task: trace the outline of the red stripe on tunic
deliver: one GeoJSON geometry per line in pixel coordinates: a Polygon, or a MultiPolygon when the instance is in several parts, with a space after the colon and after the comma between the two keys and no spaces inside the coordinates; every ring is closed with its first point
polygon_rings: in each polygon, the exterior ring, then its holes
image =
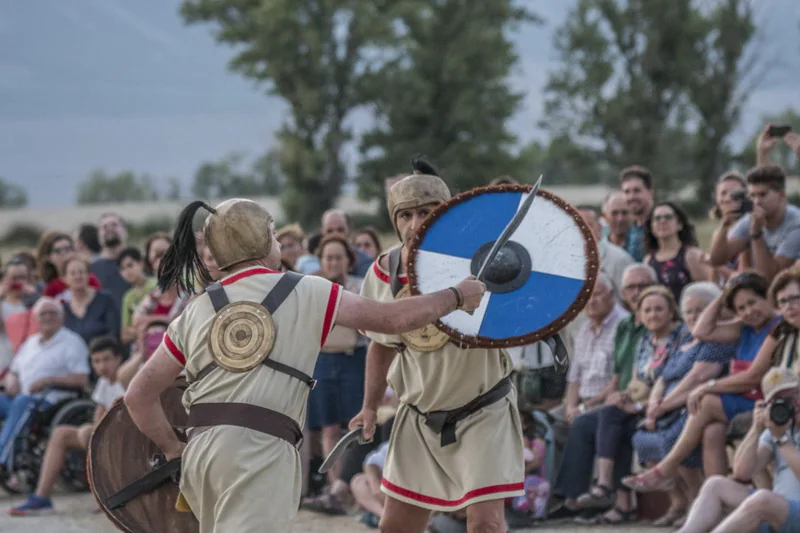
{"type": "Polygon", "coordinates": [[[327,338],[333,326],[333,316],[336,309],[340,288],[339,284],[334,283],[332,286],[327,306],[321,339],[321,346],[324,346],[327,338]]]}
{"type": "Polygon", "coordinates": [[[164,343],[166,347],[168,352],[179,362],[181,366],[185,366],[186,362],[186,359],[183,353],[177,347],[167,333],[164,336],[164,343]]]}
{"type": "Polygon", "coordinates": [[[221,281],[221,283],[223,286],[231,284],[241,279],[256,275],[265,274],[280,274],[280,272],[274,271],[270,269],[263,267],[257,267],[237,273],[228,278],[221,281]]]}
{"type": "Polygon", "coordinates": [[[477,489],[468,492],[461,498],[457,500],[446,500],[417,493],[397,486],[388,481],[384,478],[382,482],[383,487],[401,496],[424,503],[445,507],[455,507],[469,500],[482,496],[491,494],[511,492],[524,490],[524,483],[518,483],[490,486],[477,489]]]}
{"type": "MultiPolygon", "coordinates": [[[[390,283],[390,276],[382,271],[379,266],[377,260],[373,265],[373,270],[378,279],[385,283],[390,283]]],[[[407,276],[403,275],[399,276],[400,282],[405,285],[409,282],[407,276]]]]}

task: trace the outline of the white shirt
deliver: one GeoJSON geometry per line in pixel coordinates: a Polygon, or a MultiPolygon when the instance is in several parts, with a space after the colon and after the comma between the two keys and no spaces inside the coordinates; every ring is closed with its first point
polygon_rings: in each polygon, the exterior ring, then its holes
{"type": "Polygon", "coordinates": [[[119,381],[112,383],[106,378],[101,377],[99,378],[92,394],[92,400],[96,403],[103,406],[107,409],[111,407],[115,400],[125,395],[125,389],[119,381]]]}
{"type": "Polygon", "coordinates": [[[371,452],[366,456],[364,463],[364,467],[369,465],[378,467],[382,472],[385,465],[386,458],[388,453],[389,441],[383,443],[375,450],[371,452]]]}
{"type": "MultiPolygon", "coordinates": [[[[64,327],[48,340],[41,343],[41,333],[34,334],[22,344],[16,356],[12,361],[11,370],[18,377],[22,394],[30,395],[30,386],[38,380],[46,378],[63,377],[78,374],[90,374],[88,348],[80,336],[64,327]]],[[[52,404],[68,396],[66,392],[50,392],[45,399],[52,404]]]]}

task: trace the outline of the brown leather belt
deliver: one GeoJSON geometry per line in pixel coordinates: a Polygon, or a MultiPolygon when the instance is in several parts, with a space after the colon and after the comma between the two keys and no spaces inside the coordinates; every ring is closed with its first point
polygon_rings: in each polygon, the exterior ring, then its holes
{"type": "MultiPolygon", "coordinates": [[[[186,426],[197,429],[223,425],[237,426],[255,430],[287,441],[295,447],[299,447],[303,437],[301,428],[293,419],[286,415],[273,410],[245,403],[199,403],[191,406],[186,426]]],[[[192,432],[191,436],[196,437],[199,432],[192,432]]]]}

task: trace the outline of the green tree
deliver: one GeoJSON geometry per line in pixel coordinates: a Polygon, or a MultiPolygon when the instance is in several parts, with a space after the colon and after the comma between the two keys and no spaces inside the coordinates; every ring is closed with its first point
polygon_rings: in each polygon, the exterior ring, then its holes
{"type": "Polygon", "coordinates": [[[77,203],[81,205],[91,204],[137,202],[157,200],[159,196],[152,178],[148,175],[137,176],[132,171],[124,171],[113,175],[99,169],[92,172],[90,176],[79,185],[77,203]]]}
{"type": "Polygon", "coordinates": [[[182,0],[181,13],[188,24],[206,22],[215,24],[217,41],[236,46],[238,52],[230,66],[244,76],[266,84],[270,93],[283,97],[289,105],[289,116],[278,134],[281,149],[280,166],[287,179],[284,189],[284,207],[289,217],[308,227],[318,224],[320,214],[332,205],[346,179],[346,169],[342,159],[342,147],[351,139],[352,131],[346,122],[353,110],[365,103],[363,82],[381,59],[379,51],[386,41],[393,38],[391,11],[400,0],[182,0]]]}
{"type": "Polygon", "coordinates": [[[523,148],[518,157],[520,168],[532,175],[542,173],[546,179],[545,183],[558,185],[569,184],[575,185],[605,183],[610,185],[611,174],[607,165],[598,154],[574,143],[567,135],[561,135],[550,139],[546,145],[538,141],[532,142],[523,148]]]}
{"type": "Polygon", "coordinates": [[[0,207],[23,207],[27,205],[28,200],[26,191],[18,185],[8,182],[2,177],[0,177],[0,207]]]}
{"type": "Polygon", "coordinates": [[[728,162],[727,138],[738,122],[740,110],[751,88],[743,80],[752,69],[752,63],[741,61],[755,28],[749,2],[745,0],[718,0],[711,3],[694,0],[579,0],[555,36],[555,47],[562,65],[549,76],[543,125],[556,135],[568,135],[577,145],[600,155],[614,171],[631,164],[642,164],[653,169],[659,190],[668,192],[688,181],[700,180],[700,196],[707,199],[716,178],[728,162]]]}
{"type": "Polygon", "coordinates": [[[394,26],[399,36],[396,58],[386,64],[372,86],[378,125],[364,135],[361,144],[363,160],[360,166],[359,193],[364,198],[384,197],[384,178],[410,171],[410,159],[417,154],[428,155],[455,192],[486,184],[498,175],[517,175],[519,168],[511,149],[516,140],[507,127],[507,121],[519,107],[523,95],[509,89],[507,80],[517,59],[509,33],[525,22],[536,20],[534,16],[511,0],[480,2],[469,0],[412,0],[405,3],[394,26]]]}
{"type": "Polygon", "coordinates": [[[201,198],[214,199],[234,197],[245,197],[260,196],[264,194],[263,188],[254,176],[249,172],[242,169],[244,159],[242,155],[234,153],[227,156],[216,162],[208,162],[201,164],[195,174],[192,189],[194,195],[201,198]]]}
{"type": "Polygon", "coordinates": [[[179,179],[175,177],[169,177],[166,181],[166,189],[165,199],[174,201],[180,199],[182,195],[182,190],[181,183],[179,179]]]}
{"type": "MultiPolygon", "coordinates": [[[[778,114],[763,116],[760,129],[752,134],[749,141],[735,157],[736,164],[743,172],[756,165],[756,143],[766,124],[788,124],[793,126],[795,131],[800,130],[800,112],[796,109],[789,108],[778,114]]],[[[800,159],[784,141],[778,141],[770,156],[770,160],[786,169],[787,175],[800,176],[800,159]]]]}
{"type": "Polygon", "coordinates": [[[255,180],[261,187],[261,195],[275,196],[281,194],[282,189],[286,182],[286,180],[281,168],[281,152],[275,149],[271,149],[253,162],[251,170],[255,180]]]}

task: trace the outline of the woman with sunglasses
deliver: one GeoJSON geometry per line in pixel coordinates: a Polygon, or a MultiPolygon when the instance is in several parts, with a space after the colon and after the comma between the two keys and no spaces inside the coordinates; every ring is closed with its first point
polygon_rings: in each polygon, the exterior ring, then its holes
{"type": "Polygon", "coordinates": [[[668,455],[654,467],[639,475],[626,478],[623,483],[631,489],[643,492],[668,490],[672,488],[681,463],[702,443],[703,467],[705,475],[727,475],[728,469],[725,441],[728,425],[737,414],[752,412],[755,402],[760,396],[760,380],[771,365],[774,342],[770,340],[770,335],[781,321],[767,298],[768,281],[756,272],[745,272],[732,278],[723,292],[704,310],[693,329],[693,335],[698,341],[736,346],[736,358],[730,362],[729,376],[721,379],[711,379],[691,392],[687,400],[689,417],[678,440],[668,455]],[[729,321],[721,320],[724,307],[736,314],[736,319],[729,321]]]}
{"type": "Polygon", "coordinates": [[[692,282],[710,280],[714,272],[704,259],[704,252],[698,247],[694,228],[686,215],[678,206],[671,202],[662,202],[655,205],[645,225],[644,245],[648,252],[643,262],[653,267],[657,274],[660,283],[666,286],[671,290],[676,301],[680,301],[681,293],[684,287],[692,282]]]}
{"type": "MultiPolygon", "coordinates": [[[[49,297],[67,301],[72,297],[66,279],[65,265],[67,260],[73,256],[75,252],[74,240],[67,234],[53,231],[44,233],[40,239],[37,254],[37,262],[41,280],[44,284],[43,295],[49,297]]],[[[95,275],[90,273],[88,280],[89,286],[94,289],[102,289],[101,283],[95,275]]]]}

